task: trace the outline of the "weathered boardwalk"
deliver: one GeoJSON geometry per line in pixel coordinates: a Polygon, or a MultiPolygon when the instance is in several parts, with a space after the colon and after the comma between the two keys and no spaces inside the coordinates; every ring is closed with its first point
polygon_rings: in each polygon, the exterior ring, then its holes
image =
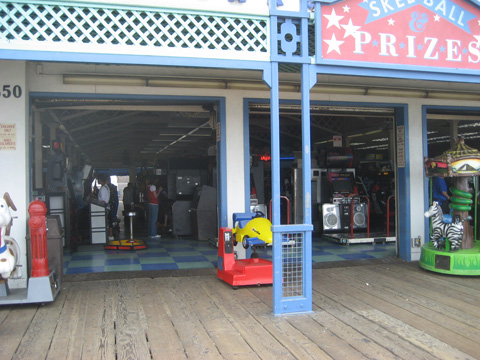
{"type": "Polygon", "coordinates": [[[136,277],[102,280],[86,277],[80,281],[67,279],[54,303],[44,305],[0,306],[0,359],[133,359],[342,359],[480,359],[480,279],[476,277],[454,277],[425,272],[417,264],[394,261],[381,263],[314,269],[314,313],[274,317],[272,313],[272,287],[252,287],[235,290],[216,278],[214,270],[205,271],[199,276],[182,276],[180,271],[175,276],[145,277],[139,272],[136,277]]]}

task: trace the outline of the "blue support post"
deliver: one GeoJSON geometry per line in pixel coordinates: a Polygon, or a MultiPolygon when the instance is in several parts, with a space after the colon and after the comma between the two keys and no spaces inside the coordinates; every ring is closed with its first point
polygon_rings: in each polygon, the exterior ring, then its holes
{"type": "Polygon", "coordinates": [[[313,78],[310,69],[310,60],[308,52],[308,21],[309,17],[306,1],[300,1],[300,12],[284,12],[271,3],[271,71],[269,75],[271,91],[271,156],[272,184],[272,224],[273,246],[273,313],[277,315],[289,313],[302,313],[312,311],[312,246],[311,242],[313,228],[311,216],[311,164],[310,135],[310,89],[316,82],[316,73],[313,78]],[[281,225],[280,192],[281,179],[280,174],[280,108],[278,67],[280,62],[302,64],[302,83],[301,87],[302,115],[303,199],[304,218],[302,224],[286,225],[281,225]]]}

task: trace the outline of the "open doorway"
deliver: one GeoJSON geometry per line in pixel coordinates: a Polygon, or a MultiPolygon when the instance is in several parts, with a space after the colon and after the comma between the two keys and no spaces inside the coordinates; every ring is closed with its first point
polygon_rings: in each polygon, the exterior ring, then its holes
{"type": "MultiPolygon", "coordinates": [[[[396,198],[397,185],[395,139],[396,109],[387,107],[316,104],[311,105],[311,166],[313,241],[313,262],[323,262],[395,256],[397,243],[396,198]]],[[[281,103],[280,108],[280,175],[282,224],[303,224],[301,128],[301,109],[298,103],[281,103]]],[[[251,210],[264,209],[268,218],[271,197],[270,154],[270,108],[268,103],[251,101],[249,107],[250,188],[251,210]]]]}
{"type": "MultiPolygon", "coordinates": [[[[464,153],[459,153],[455,155],[457,157],[468,154],[467,148],[477,152],[480,148],[480,134],[478,130],[480,126],[480,117],[477,109],[459,108],[429,107],[426,111],[426,125],[427,129],[426,157],[431,158],[438,157],[460,145],[460,148],[464,148],[464,153]]],[[[451,176],[447,176],[443,178],[437,177],[428,177],[427,188],[428,202],[429,206],[434,200],[440,205],[444,214],[452,216],[459,200],[452,191],[456,192],[455,187],[455,181],[456,177],[451,176]]],[[[473,175],[464,177],[466,186],[471,193],[475,195],[475,190],[478,191],[478,179],[473,175]]],[[[471,225],[476,224],[480,220],[476,217],[478,209],[474,206],[468,206],[465,215],[472,217],[471,225]]]]}
{"type": "Polygon", "coordinates": [[[32,146],[32,187],[35,197],[45,198],[50,215],[59,215],[65,231],[65,273],[109,271],[174,269],[190,267],[215,267],[216,251],[210,247],[208,240],[216,236],[218,228],[217,193],[217,142],[216,129],[218,99],[92,95],[78,94],[31,94],[32,124],[34,139],[32,146]],[[132,251],[105,252],[104,246],[112,236],[129,239],[129,216],[123,213],[123,189],[131,182],[134,188],[133,237],[143,239],[146,235],[146,204],[145,187],[147,178],[165,187],[165,201],[168,205],[158,215],[158,232],[162,241],[150,242],[143,253],[132,251]],[[116,216],[119,224],[119,234],[110,232],[110,222],[100,235],[100,241],[92,241],[99,236],[93,229],[93,214],[89,195],[100,187],[96,179],[98,174],[106,174],[113,180],[119,204],[116,216]],[[61,178],[54,178],[60,182],[52,184],[52,159],[55,155],[60,158],[61,178]],[[53,143],[59,143],[58,148],[54,148],[53,143]]]}

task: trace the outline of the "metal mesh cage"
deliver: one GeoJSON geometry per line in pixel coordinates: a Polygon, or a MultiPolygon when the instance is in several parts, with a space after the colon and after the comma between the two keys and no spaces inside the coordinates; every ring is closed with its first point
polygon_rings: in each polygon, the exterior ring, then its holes
{"type": "Polygon", "coordinates": [[[285,234],[282,234],[282,256],[283,260],[282,293],[283,298],[295,297],[304,295],[304,282],[303,275],[304,253],[304,240],[303,233],[291,233],[285,234]]]}

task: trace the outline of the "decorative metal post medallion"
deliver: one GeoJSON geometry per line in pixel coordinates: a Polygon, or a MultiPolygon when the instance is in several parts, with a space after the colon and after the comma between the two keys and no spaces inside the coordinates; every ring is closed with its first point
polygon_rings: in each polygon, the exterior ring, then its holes
{"type": "Polygon", "coordinates": [[[463,69],[470,73],[480,71],[480,8],[472,2],[457,0],[347,0],[329,4],[321,3],[321,22],[317,14],[316,26],[321,26],[321,39],[317,39],[317,63],[332,62],[328,60],[341,60],[343,66],[351,62],[356,66],[366,63],[383,63],[388,68],[408,70],[429,70],[433,67],[447,70],[456,69],[463,69]]]}

